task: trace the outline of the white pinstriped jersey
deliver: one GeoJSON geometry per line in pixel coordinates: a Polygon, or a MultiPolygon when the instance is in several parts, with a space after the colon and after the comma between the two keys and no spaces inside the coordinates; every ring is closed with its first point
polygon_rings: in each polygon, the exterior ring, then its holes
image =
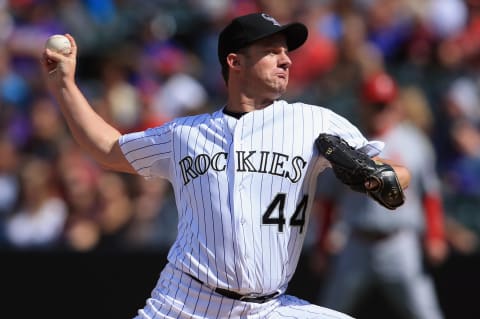
{"type": "Polygon", "coordinates": [[[142,132],[124,135],[120,139],[120,146],[127,159],[138,172],[147,178],[160,177],[167,178],[173,185],[179,216],[178,235],[168,254],[168,261],[179,269],[197,278],[211,287],[219,287],[244,294],[251,293],[267,294],[279,290],[284,291],[295,270],[303,244],[318,174],[328,163],[315,151],[314,140],[322,132],[338,135],[347,140],[349,144],[357,148],[364,147],[372,155],[378,154],[383,146],[380,142],[368,142],[355,126],[342,117],[325,108],[301,103],[290,104],[280,100],[261,110],[250,112],[237,119],[219,111],[213,113],[175,119],[165,125],[142,132]]]}

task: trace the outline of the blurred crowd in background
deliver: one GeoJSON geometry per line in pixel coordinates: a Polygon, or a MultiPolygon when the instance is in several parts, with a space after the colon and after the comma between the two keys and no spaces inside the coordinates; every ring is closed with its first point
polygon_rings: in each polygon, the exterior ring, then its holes
{"type": "Polygon", "coordinates": [[[101,0],[0,0],[0,249],[63,249],[71,251],[153,249],[169,247],[176,235],[177,214],[171,187],[165,182],[104,171],[82,152],[73,140],[55,103],[47,93],[41,75],[38,60],[47,37],[57,33],[73,34],[79,48],[77,78],[79,85],[97,112],[122,132],[131,132],[162,124],[172,118],[200,112],[211,112],[224,105],[226,92],[217,57],[217,34],[233,16],[259,11],[267,12],[281,22],[300,21],[309,27],[309,38],[304,46],[291,54],[293,65],[286,99],[319,105],[332,109],[356,124],[362,91],[359,86],[365,74],[381,71],[390,74],[398,84],[406,119],[417,126],[430,138],[437,157],[437,171],[441,179],[448,240],[454,249],[462,253],[476,253],[480,224],[480,0],[183,0],[101,0]]]}

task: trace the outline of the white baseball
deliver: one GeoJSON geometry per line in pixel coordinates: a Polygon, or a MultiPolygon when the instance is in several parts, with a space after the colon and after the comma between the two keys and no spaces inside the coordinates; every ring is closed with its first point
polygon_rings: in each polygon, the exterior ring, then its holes
{"type": "Polygon", "coordinates": [[[71,51],[71,45],[69,40],[67,37],[63,35],[57,34],[58,35],[53,35],[48,38],[45,44],[45,47],[53,51],[64,54],[69,54],[71,51]]]}

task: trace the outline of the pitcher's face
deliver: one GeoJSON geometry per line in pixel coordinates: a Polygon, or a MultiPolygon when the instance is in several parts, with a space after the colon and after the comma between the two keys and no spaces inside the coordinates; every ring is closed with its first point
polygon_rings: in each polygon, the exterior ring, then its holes
{"type": "Polygon", "coordinates": [[[251,45],[238,53],[244,68],[242,71],[246,93],[254,95],[267,96],[272,99],[277,99],[286,91],[289,77],[289,72],[292,62],[288,55],[288,51],[285,36],[281,34],[278,34],[255,42],[251,45]]]}

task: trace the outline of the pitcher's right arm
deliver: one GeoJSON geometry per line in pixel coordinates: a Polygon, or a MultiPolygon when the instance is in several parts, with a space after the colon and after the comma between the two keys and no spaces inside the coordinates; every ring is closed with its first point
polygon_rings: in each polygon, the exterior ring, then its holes
{"type": "Polygon", "coordinates": [[[65,55],[45,49],[42,55],[41,62],[43,75],[48,88],[50,92],[59,104],[63,115],[74,138],[81,148],[100,164],[104,168],[120,172],[135,173],[135,171],[123,155],[118,143],[120,132],[110,125],[95,112],[75,82],[75,74],[77,54],[77,46],[74,39],[71,35],[65,34],[71,43],[72,48],[71,53],[65,55]]]}

